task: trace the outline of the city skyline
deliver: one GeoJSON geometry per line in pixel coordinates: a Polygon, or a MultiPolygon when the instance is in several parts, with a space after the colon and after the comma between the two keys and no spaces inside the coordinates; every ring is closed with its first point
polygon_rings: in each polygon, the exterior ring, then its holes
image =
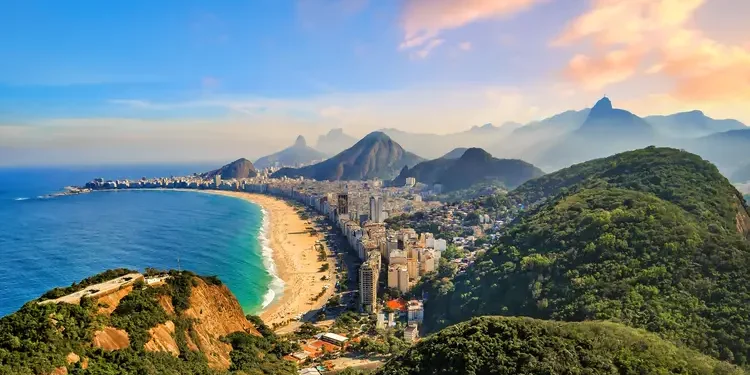
{"type": "Polygon", "coordinates": [[[401,1],[397,2],[304,0],[214,3],[137,1],[104,6],[88,0],[71,5],[47,1],[18,2],[0,16],[0,33],[13,36],[0,42],[0,147],[3,165],[78,164],[96,159],[98,163],[222,161],[236,156],[259,157],[289,145],[298,133],[311,139],[339,126],[357,138],[379,128],[397,128],[408,132],[451,133],[486,123],[531,122],[566,110],[587,108],[606,93],[618,106],[643,116],[699,109],[716,118],[733,118],[750,123],[748,80],[750,75],[750,27],[741,20],[750,10],[750,4],[733,0],[585,1],[537,0],[491,1],[401,1]]]}

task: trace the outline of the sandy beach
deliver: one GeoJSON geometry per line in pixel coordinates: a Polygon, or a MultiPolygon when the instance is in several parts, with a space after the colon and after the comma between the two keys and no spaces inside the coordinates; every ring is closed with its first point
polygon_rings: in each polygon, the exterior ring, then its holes
{"type": "Polygon", "coordinates": [[[210,191],[210,193],[241,198],[259,205],[266,211],[270,220],[270,229],[269,238],[273,252],[273,258],[278,275],[285,283],[282,296],[275,299],[260,315],[266,324],[270,326],[286,322],[298,315],[306,313],[311,310],[321,308],[333,292],[333,286],[335,278],[333,272],[335,265],[331,263],[328,271],[321,272],[320,268],[325,262],[317,261],[318,253],[314,247],[317,240],[322,240],[324,233],[311,234],[312,223],[301,218],[290,204],[280,199],[265,195],[240,192],[220,191],[210,191]],[[314,297],[320,293],[328,283],[330,286],[324,295],[317,300],[313,302],[314,297]],[[320,280],[325,275],[329,275],[329,280],[320,280]]]}

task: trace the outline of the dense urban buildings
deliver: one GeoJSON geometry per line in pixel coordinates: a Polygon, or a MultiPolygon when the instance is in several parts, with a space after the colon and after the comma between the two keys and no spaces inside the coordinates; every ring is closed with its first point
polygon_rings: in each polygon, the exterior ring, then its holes
{"type": "MultiPolygon", "coordinates": [[[[422,212],[426,222],[437,223],[441,231],[463,225],[462,220],[470,214],[473,207],[469,205],[449,208],[438,202],[425,201],[420,198],[434,194],[433,189],[440,186],[428,187],[411,178],[407,179],[405,186],[385,186],[381,180],[359,181],[318,181],[301,178],[270,178],[273,169],[260,170],[255,178],[223,180],[220,175],[207,179],[199,175],[179,177],[108,181],[97,179],[86,184],[85,188],[90,190],[161,188],[184,189],[214,189],[268,194],[294,200],[312,208],[328,218],[341,232],[352,250],[362,262],[359,269],[354,275],[358,281],[359,294],[356,305],[361,312],[378,313],[385,302],[380,292],[390,289],[406,295],[424,275],[437,271],[443,252],[447,251],[449,243],[459,246],[473,244],[474,237],[437,238],[429,231],[419,231],[410,227],[393,227],[386,223],[386,219],[422,212]]],[[[423,317],[422,301],[413,300],[402,310],[410,325],[405,329],[406,340],[416,340],[418,334],[416,330],[423,317]]],[[[494,218],[479,215],[480,228],[488,228],[496,224],[494,218]]],[[[463,268],[471,262],[472,256],[470,252],[466,259],[451,259],[463,268]]],[[[465,226],[461,230],[475,234],[485,234],[465,226]]]]}

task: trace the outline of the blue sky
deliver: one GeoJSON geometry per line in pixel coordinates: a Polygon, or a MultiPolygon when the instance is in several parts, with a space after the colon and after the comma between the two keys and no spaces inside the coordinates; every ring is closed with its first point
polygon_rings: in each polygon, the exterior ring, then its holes
{"type": "Polygon", "coordinates": [[[76,2],[21,0],[4,2],[0,16],[0,104],[0,165],[37,164],[53,158],[62,163],[85,162],[96,156],[103,162],[198,160],[218,160],[233,156],[258,157],[292,141],[297,133],[311,138],[337,126],[357,136],[378,128],[393,127],[409,131],[446,133],[489,122],[531,121],[565,110],[586,107],[606,92],[620,106],[644,115],[699,108],[716,117],[734,117],[749,122],[748,91],[731,84],[750,78],[750,38],[750,27],[736,15],[750,10],[741,0],[406,0],[309,0],[199,1],[177,0],[110,2],[82,0],[76,2]],[[695,42],[690,51],[681,43],[686,39],[695,42]],[[701,70],[685,69],[688,62],[701,70]]]}

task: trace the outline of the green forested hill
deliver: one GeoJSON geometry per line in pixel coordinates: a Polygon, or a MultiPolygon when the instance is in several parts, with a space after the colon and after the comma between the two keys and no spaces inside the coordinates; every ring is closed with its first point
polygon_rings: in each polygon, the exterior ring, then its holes
{"type": "Polygon", "coordinates": [[[550,199],[561,193],[577,189],[604,186],[618,187],[652,194],[662,199],[676,204],[689,213],[703,220],[711,221],[718,225],[722,224],[727,228],[735,228],[736,215],[741,211],[747,216],[747,207],[743,205],[742,196],[719,171],[716,167],[696,155],[675,149],[650,147],[645,149],[627,152],[578,164],[527,182],[511,192],[509,198],[528,205],[541,200],[550,199]]]}
{"type": "Polygon", "coordinates": [[[510,194],[520,197],[548,198],[517,219],[492,249],[482,256],[464,273],[452,280],[444,279],[426,283],[430,297],[426,304],[426,327],[432,330],[479,315],[529,316],[537,318],[573,321],[613,319],[630,326],[645,329],[718,358],[745,365],[750,357],[750,253],[747,240],[738,234],[737,216],[747,212],[738,193],[710,164],[693,155],[675,150],[650,148],[586,163],[533,180],[510,194]]]}
{"type": "Polygon", "coordinates": [[[377,374],[383,375],[460,374],[466,375],[493,374],[688,374],[698,375],[721,374],[746,374],[743,370],[665,341],[652,334],[609,322],[568,323],[536,320],[528,318],[480,317],[448,328],[420,342],[404,354],[389,361],[377,374]]]}

